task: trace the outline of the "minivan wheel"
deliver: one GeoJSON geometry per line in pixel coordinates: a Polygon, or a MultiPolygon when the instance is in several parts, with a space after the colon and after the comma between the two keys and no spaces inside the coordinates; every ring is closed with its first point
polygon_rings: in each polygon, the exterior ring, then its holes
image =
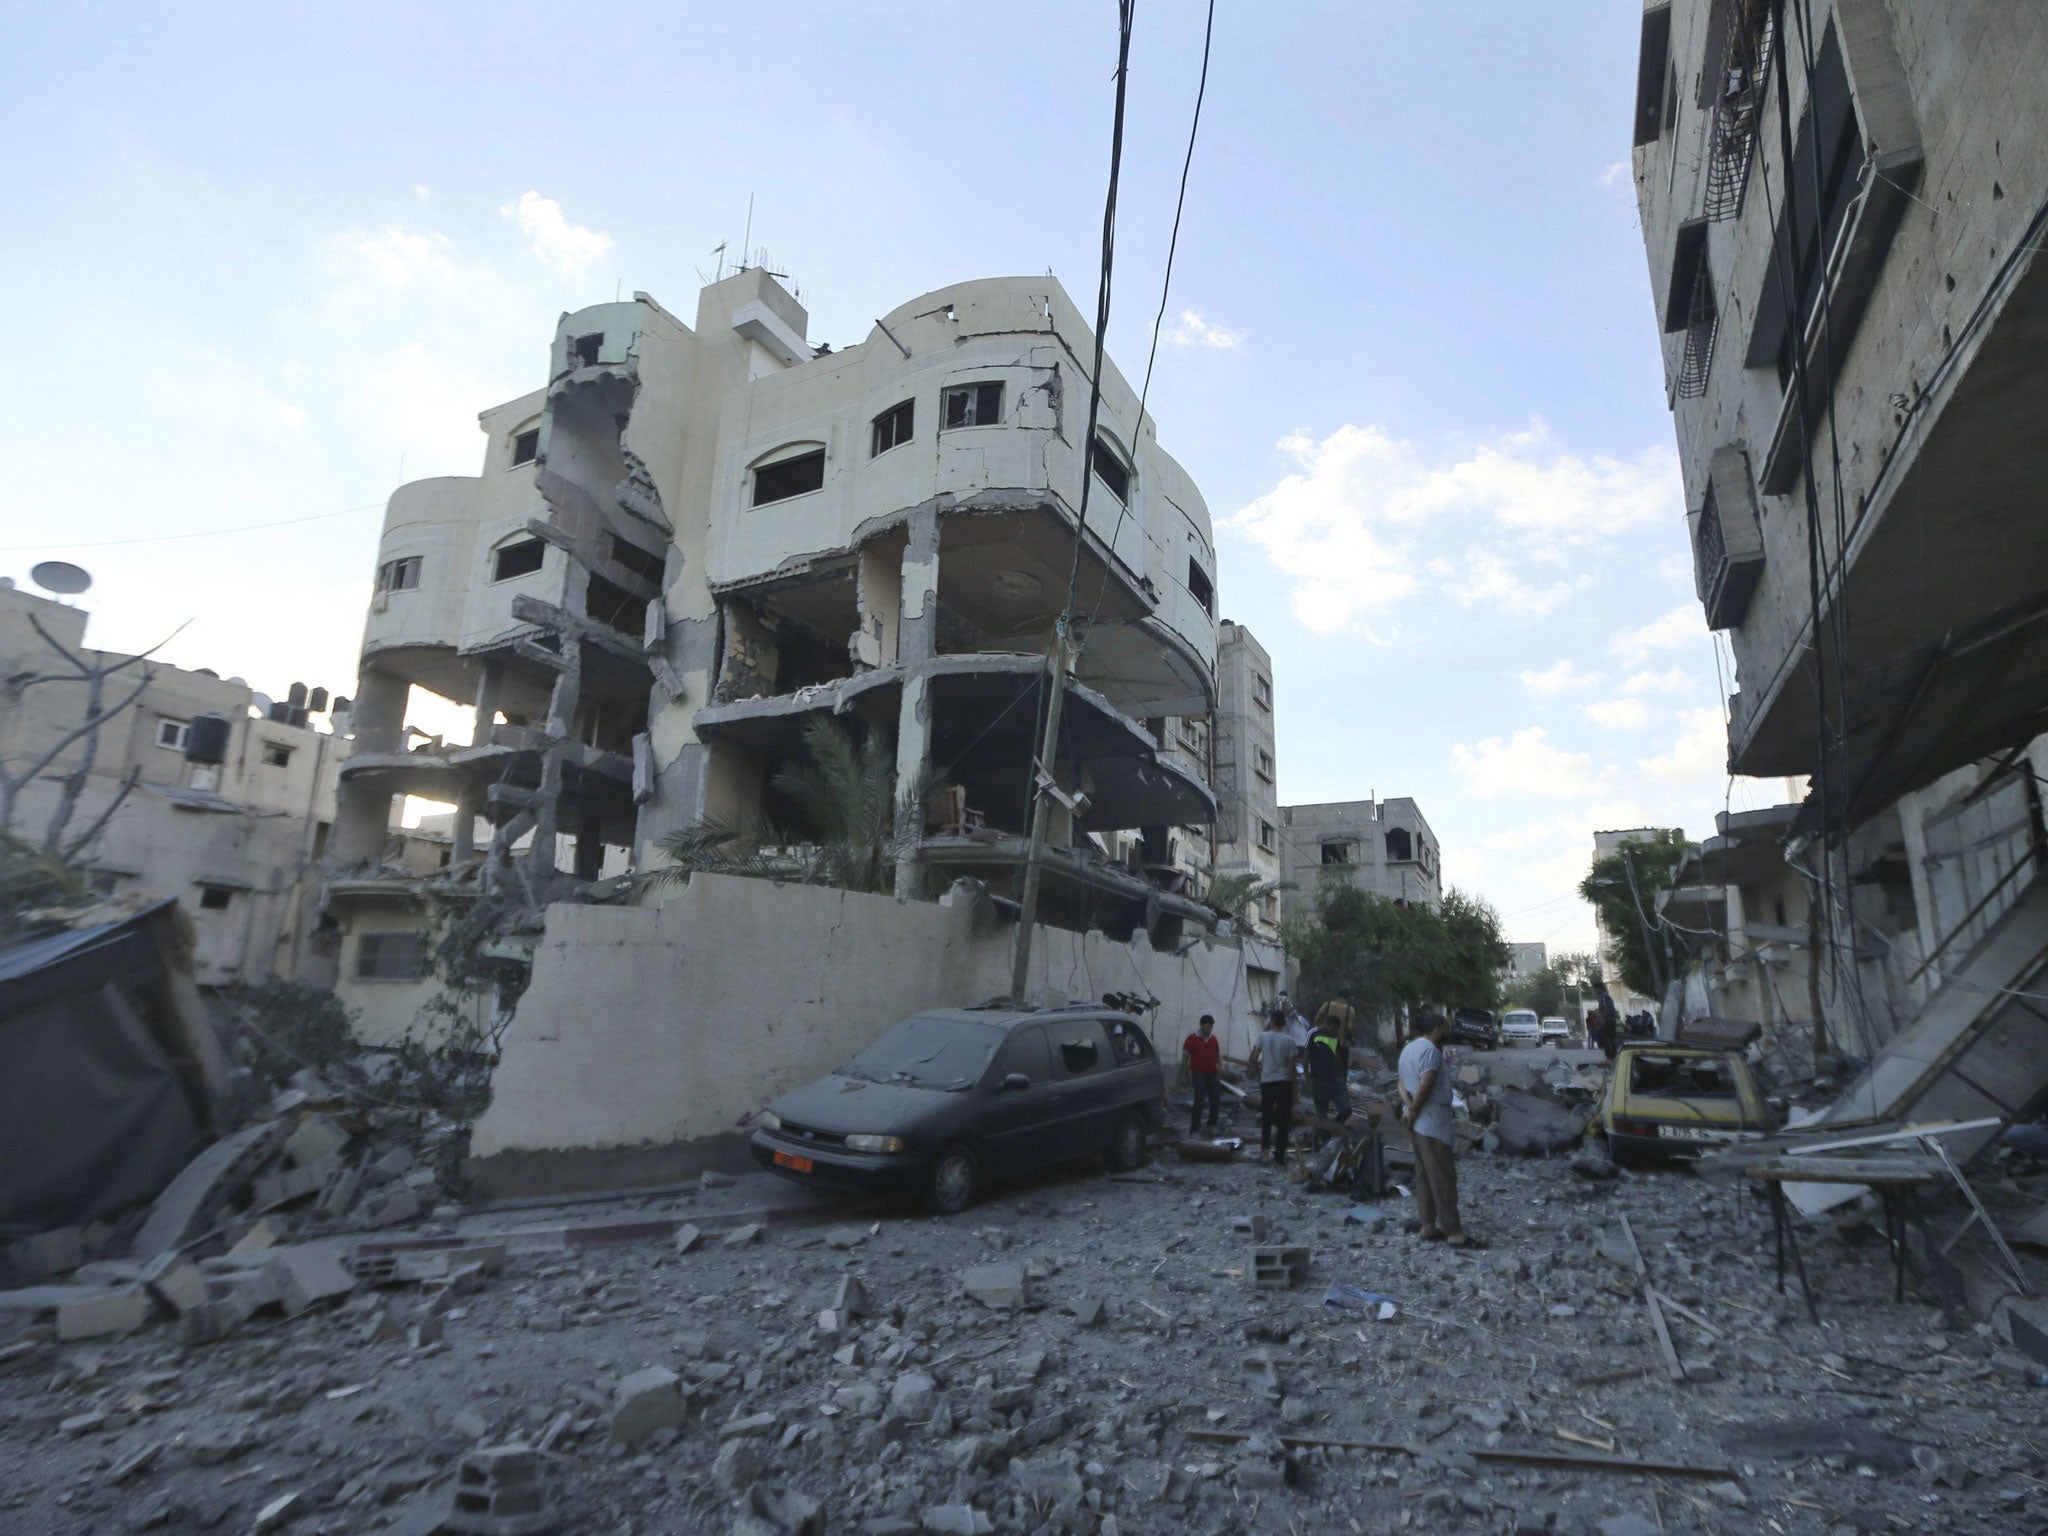
{"type": "Polygon", "coordinates": [[[928,1192],[930,1204],[940,1214],[956,1214],[967,1208],[974,1200],[978,1180],[974,1157],[966,1146],[955,1142],[942,1150],[932,1168],[928,1192]]]}
{"type": "Polygon", "coordinates": [[[1125,1117],[1120,1123],[1107,1155],[1108,1163],[1113,1170],[1119,1172],[1134,1171],[1144,1164],[1146,1156],[1146,1127],[1143,1115],[1135,1111],[1125,1117]]]}

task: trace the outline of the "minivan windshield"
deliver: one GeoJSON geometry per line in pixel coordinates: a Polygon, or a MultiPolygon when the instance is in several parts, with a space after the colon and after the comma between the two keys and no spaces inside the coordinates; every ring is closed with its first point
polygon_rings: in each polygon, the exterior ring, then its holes
{"type": "Polygon", "coordinates": [[[1004,1029],[974,1021],[921,1015],[900,1022],[838,1070],[840,1075],[877,1083],[898,1083],[935,1090],[955,1090],[973,1087],[981,1078],[1005,1035],[1004,1029]]]}

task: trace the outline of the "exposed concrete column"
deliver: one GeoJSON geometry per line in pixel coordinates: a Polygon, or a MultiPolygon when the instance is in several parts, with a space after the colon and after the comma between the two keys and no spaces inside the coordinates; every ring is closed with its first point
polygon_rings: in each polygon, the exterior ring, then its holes
{"type": "Polygon", "coordinates": [[[580,881],[595,881],[600,877],[603,863],[604,845],[602,834],[602,816],[600,808],[593,804],[582,808],[576,828],[573,861],[573,875],[580,881]]]}
{"type": "MultiPolygon", "coordinates": [[[[339,787],[335,828],[329,843],[328,862],[331,868],[381,862],[388,836],[391,792],[377,784],[344,778],[339,787]]],[[[360,677],[351,723],[353,739],[350,757],[397,753],[404,748],[403,728],[410,684],[403,678],[365,665],[360,677]]]]}
{"type": "Polygon", "coordinates": [[[923,797],[917,793],[929,771],[932,730],[929,706],[929,664],[936,651],[937,590],[939,569],[939,525],[937,508],[927,505],[911,512],[901,568],[901,596],[897,657],[902,677],[897,736],[896,780],[899,798],[896,827],[900,849],[896,868],[895,893],[898,899],[910,900],[917,892],[919,863],[916,850],[923,831],[923,797]]]}

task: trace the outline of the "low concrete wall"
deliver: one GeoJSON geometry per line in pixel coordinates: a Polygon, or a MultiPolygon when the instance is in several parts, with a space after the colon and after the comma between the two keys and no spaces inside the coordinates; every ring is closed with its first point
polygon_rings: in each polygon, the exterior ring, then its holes
{"type": "MultiPolygon", "coordinates": [[[[470,1171],[485,1196],[644,1184],[731,1162],[738,1134],[773,1097],[842,1063],[891,1024],[922,1009],[977,1003],[1008,991],[1014,927],[987,921],[974,903],[937,904],[701,874],[656,907],[551,906],[528,988],[506,1036],[489,1107],[474,1128],[470,1171]]],[[[1154,1018],[1155,1043],[1170,1067],[1199,1014],[1214,1013],[1228,1052],[1243,1055],[1253,1034],[1252,968],[1278,973],[1281,952],[1256,940],[1198,938],[1183,955],[1161,954],[1141,935],[1129,946],[1103,936],[1044,929],[1034,946],[1034,985],[1062,989],[1078,1000],[1115,990],[1140,990],[1163,1000],[1154,1018]]]]}

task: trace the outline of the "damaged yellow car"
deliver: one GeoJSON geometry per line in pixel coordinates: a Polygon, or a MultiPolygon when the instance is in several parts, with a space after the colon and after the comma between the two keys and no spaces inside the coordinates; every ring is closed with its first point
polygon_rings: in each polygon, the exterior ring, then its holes
{"type": "Polygon", "coordinates": [[[1624,1043],[1613,1066],[1596,1124],[1615,1163],[1692,1156],[1735,1142],[1761,1137],[1775,1129],[1774,1118],[1740,1052],[1713,1046],[1644,1040],[1624,1043]]]}

